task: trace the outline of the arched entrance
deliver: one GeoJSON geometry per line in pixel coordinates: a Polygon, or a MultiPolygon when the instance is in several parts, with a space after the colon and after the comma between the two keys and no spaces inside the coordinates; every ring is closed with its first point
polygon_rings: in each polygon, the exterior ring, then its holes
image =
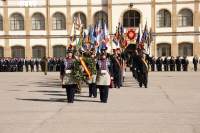
{"type": "Polygon", "coordinates": [[[179,44],[179,56],[193,56],[193,44],[191,43],[183,43],[179,44]]]}
{"type": "Polygon", "coordinates": [[[165,56],[171,56],[171,44],[165,43],[159,43],[161,44],[157,44],[157,55],[158,57],[165,56]]]}
{"type": "Polygon", "coordinates": [[[41,58],[45,57],[46,53],[46,48],[43,46],[35,46],[33,47],[32,48],[32,57],[35,58],[41,58]]]}
{"type": "Polygon", "coordinates": [[[57,45],[53,47],[53,56],[56,57],[65,57],[66,55],[66,47],[62,45],[57,45]]]}
{"type": "Polygon", "coordinates": [[[22,46],[14,46],[12,47],[11,48],[11,54],[12,58],[25,58],[25,48],[22,46]]]}
{"type": "Polygon", "coordinates": [[[4,48],[2,47],[0,47],[0,58],[4,57],[4,48]]]}

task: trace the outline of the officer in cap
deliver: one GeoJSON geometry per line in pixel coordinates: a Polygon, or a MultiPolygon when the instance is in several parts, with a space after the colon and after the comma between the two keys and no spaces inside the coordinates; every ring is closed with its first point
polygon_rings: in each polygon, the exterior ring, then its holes
{"type": "MultiPolygon", "coordinates": [[[[97,77],[96,73],[92,72],[92,78],[88,80],[89,86],[89,97],[92,97],[92,95],[95,99],[97,97],[97,93],[96,80],[96,75],[97,77]]],[[[96,57],[96,53],[94,48],[93,47],[90,51],[90,57],[88,58],[91,58],[92,62],[93,63],[95,68],[92,69],[95,69],[94,71],[96,71],[96,63],[97,62],[96,57]]]]}
{"type": "Polygon", "coordinates": [[[97,62],[97,82],[96,82],[100,92],[100,99],[102,103],[107,103],[108,96],[109,92],[110,81],[111,77],[110,75],[112,75],[112,71],[111,68],[113,68],[109,65],[111,65],[110,61],[107,57],[106,48],[105,48],[101,50],[101,53],[99,58],[97,62]]]}
{"type": "Polygon", "coordinates": [[[66,58],[61,65],[61,69],[60,73],[62,81],[62,87],[65,88],[66,88],[67,99],[68,103],[72,103],[74,102],[75,90],[77,88],[77,84],[75,80],[72,76],[71,73],[73,69],[75,59],[72,52],[72,49],[68,49],[67,53],[67,57],[66,58]]]}

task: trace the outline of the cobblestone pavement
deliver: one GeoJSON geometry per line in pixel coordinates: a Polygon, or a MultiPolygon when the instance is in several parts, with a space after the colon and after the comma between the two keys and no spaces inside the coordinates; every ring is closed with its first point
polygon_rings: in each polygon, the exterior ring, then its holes
{"type": "Polygon", "coordinates": [[[127,73],[125,87],[118,89],[110,89],[110,94],[108,104],[103,104],[99,102],[99,97],[96,99],[92,98],[88,98],[88,88],[83,88],[83,93],[76,96],[76,100],[74,104],[67,104],[65,92],[60,86],[59,73],[50,73],[46,76],[41,73],[0,73],[0,133],[200,133],[200,72],[194,73],[196,72],[163,72],[161,73],[155,72],[149,74],[149,88],[139,88],[135,80],[131,77],[131,73],[127,73]]]}

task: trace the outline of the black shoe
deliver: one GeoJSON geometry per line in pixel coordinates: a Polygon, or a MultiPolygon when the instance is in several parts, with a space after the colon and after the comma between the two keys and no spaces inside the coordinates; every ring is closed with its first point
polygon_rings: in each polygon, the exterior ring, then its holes
{"type": "Polygon", "coordinates": [[[139,83],[139,86],[142,87],[142,83],[139,83]]]}

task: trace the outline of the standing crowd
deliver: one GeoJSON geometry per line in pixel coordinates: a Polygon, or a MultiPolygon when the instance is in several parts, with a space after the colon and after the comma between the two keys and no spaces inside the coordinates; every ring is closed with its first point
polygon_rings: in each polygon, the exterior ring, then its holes
{"type": "MultiPolygon", "coordinates": [[[[148,62],[149,67],[152,68],[149,70],[154,71],[188,71],[189,69],[189,63],[190,65],[189,61],[186,56],[184,57],[177,56],[175,59],[172,55],[171,57],[158,57],[157,59],[154,57],[149,57],[148,62]]],[[[198,64],[200,63],[198,57],[196,56],[195,55],[192,61],[193,65],[194,72],[195,71],[199,70],[198,69],[198,64]]]]}
{"type": "Polygon", "coordinates": [[[64,58],[54,58],[32,59],[34,58],[30,59],[26,58],[27,59],[21,58],[0,58],[0,72],[21,72],[25,71],[28,72],[37,72],[44,71],[45,64],[47,61],[47,71],[52,72],[60,71],[60,65],[63,59],[64,58]]]}

